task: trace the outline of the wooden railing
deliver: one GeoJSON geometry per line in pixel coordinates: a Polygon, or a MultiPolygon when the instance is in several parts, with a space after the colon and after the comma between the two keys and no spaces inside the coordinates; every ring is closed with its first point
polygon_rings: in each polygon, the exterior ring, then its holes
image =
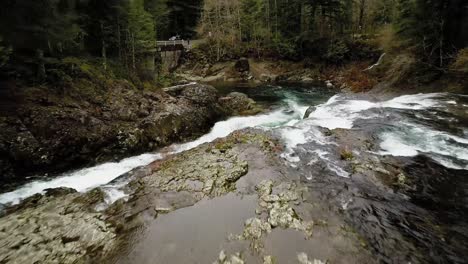
{"type": "Polygon", "coordinates": [[[189,49],[190,47],[190,41],[186,40],[170,40],[166,41],[157,41],[157,45],[158,47],[167,46],[171,46],[182,45],[185,49],[189,49]]]}

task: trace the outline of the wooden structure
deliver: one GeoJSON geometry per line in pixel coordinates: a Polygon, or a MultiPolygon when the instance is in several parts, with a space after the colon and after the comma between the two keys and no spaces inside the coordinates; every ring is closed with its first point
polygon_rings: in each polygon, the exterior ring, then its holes
{"type": "Polygon", "coordinates": [[[175,51],[180,50],[182,51],[191,49],[191,45],[189,40],[176,40],[172,41],[168,40],[170,41],[157,41],[157,48],[159,52],[170,51],[175,51]]]}

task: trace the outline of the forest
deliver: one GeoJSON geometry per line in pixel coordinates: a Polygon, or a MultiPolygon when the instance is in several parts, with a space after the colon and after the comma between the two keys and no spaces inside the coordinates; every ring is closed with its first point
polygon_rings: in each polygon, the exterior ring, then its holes
{"type": "Polygon", "coordinates": [[[1,41],[0,56],[3,73],[12,74],[21,74],[29,77],[33,76],[38,80],[45,79],[47,71],[51,71],[50,75],[60,78],[61,72],[55,70],[58,61],[68,57],[82,58],[90,60],[99,60],[105,69],[108,63],[114,63],[130,74],[135,72],[143,54],[155,53],[155,40],[160,39],[167,39],[174,34],[182,34],[186,37],[191,37],[195,34],[193,30],[199,16],[199,10],[197,1],[159,0],[136,0],[132,1],[122,0],[42,0],[38,1],[20,0],[8,0],[0,12],[0,37],[1,41]]]}
{"type": "Polygon", "coordinates": [[[212,32],[220,56],[235,47],[252,50],[259,53],[274,54],[289,58],[306,58],[321,53],[322,59],[337,63],[344,59],[359,55],[355,46],[379,34],[387,27],[391,26],[401,37],[407,46],[415,49],[428,62],[443,67],[456,52],[465,45],[467,40],[466,23],[466,5],[465,1],[385,0],[288,0],[261,1],[257,0],[230,1],[205,1],[201,23],[201,33],[212,32]],[[238,46],[237,42],[246,44],[238,46]]]}
{"type": "Polygon", "coordinates": [[[199,48],[213,61],[229,60],[244,56],[263,58],[276,58],[288,60],[308,60],[339,64],[368,57],[377,38],[384,39],[379,48],[411,51],[423,62],[439,71],[444,71],[468,42],[468,4],[462,0],[235,0],[208,0],[204,1],[172,0],[6,0],[0,12],[0,64],[3,78],[13,78],[17,74],[41,82],[48,78],[51,82],[67,78],[67,74],[59,70],[61,62],[76,58],[91,60],[106,68],[110,65],[123,77],[134,76],[146,68],[148,59],[155,61],[155,72],[160,63],[155,55],[155,44],[157,40],[166,40],[172,36],[179,35],[186,39],[205,39],[206,43],[199,48]]]}

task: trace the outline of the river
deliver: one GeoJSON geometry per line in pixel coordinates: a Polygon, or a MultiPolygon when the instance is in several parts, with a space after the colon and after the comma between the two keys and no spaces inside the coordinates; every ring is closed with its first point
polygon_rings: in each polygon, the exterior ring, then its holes
{"type": "Polygon", "coordinates": [[[82,192],[101,186],[109,193],[109,203],[122,197],[123,193],[118,190],[122,185],[122,181],[115,185],[109,183],[123,174],[135,168],[146,165],[171,153],[176,153],[193,148],[201,144],[212,141],[218,138],[224,137],[237,130],[252,127],[271,129],[294,123],[301,120],[306,110],[308,105],[317,105],[324,102],[334,94],[320,88],[308,89],[297,87],[291,90],[286,87],[274,86],[266,86],[253,89],[248,89],[231,86],[219,86],[220,93],[226,94],[232,91],[242,91],[254,99],[260,104],[270,109],[269,112],[254,116],[240,117],[235,117],[216,123],[210,132],[193,141],[174,145],[164,149],[161,153],[148,153],[124,159],[118,162],[111,162],[62,174],[54,179],[33,181],[24,185],[13,191],[0,195],[0,204],[17,204],[23,199],[50,188],[65,187],[73,188],[82,192]]]}
{"type": "Polygon", "coordinates": [[[267,130],[281,138],[285,146],[282,157],[286,165],[300,175],[309,187],[318,189],[326,201],[332,201],[349,222],[374,243],[371,248],[382,260],[390,262],[396,259],[392,254],[396,251],[402,254],[401,259],[417,261],[428,257],[438,262],[448,261],[462,263],[468,241],[467,207],[468,195],[468,96],[442,93],[406,95],[384,100],[365,95],[336,94],[321,87],[283,86],[263,86],[254,88],[222,85],[218,89],[223,93],[238,91],[246,93],[269,111],[254,116],[234,117],[216,123],[210,132],[193,141],[170,146],[160,152],[148,153],[63,174],[53,179],[30,182],[13,191],[0,195],[0,204],[16,204],[25,198],[41,192],[48,188],[65,187],[73,188],[81,192],[100,187],[108,194],[107,200],[109,204],[128,195],[123,188],[129,180],[120,176],[133,169],[146,165],[167,155],[181,152],[228,135],[237,130],[252,127],[267,130]],[[357,170],[345,164],[337,149],[342,148],[337,141],[330,139],[330,130],[341,131],[341,143],[346,141],[347,134],[350,148],[369,143],[369,148],[353,149],[352,154],[359,160],[365,160],[372,164],[397,166],[404,175],[402,186],[395,188],[382,188],[386,181],[366,178],[366,169],[357,170]],[[427,251],[428,256],[420,256],[412,251],[416,247],[427,251]],[[304,114],[309,106],[316,106],[309,118],[303,119],[304,114]],[[364,138],[361,143],[357,142],[359,137],[364,138]]]}

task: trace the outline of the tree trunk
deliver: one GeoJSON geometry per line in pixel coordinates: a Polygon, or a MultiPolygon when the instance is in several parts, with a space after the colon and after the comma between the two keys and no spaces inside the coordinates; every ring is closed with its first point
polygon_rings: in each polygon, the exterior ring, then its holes
{"type": "Polygon", "coordinates": [[[265,0],[266,4],[265,2],[266,8],[266,14],[267,28],[269,40],[271,37],[271,20],[270,16],[271,18],[270,12],[271,14],[270,9],[270,0],[265,0]]]}
{"type": "Polygon", "coordinates": [[[278,38],[278,11],[277,0],[274,0],[275,10],[275,37],[278,38]]]}
{"type": "Polygon", "coordinates": [[[218,38],[222,37],[220,35],[221,28],[220,30],[221,14],[219,5],[219,1],[217,1],[216,6],[216,27],[215,34],[216,34],[215,38],[217,43],[217,61],[219,61],[221,56],[221,46],[220,39],[218,38]]]}
{"type": "MultiPolygon", "coordinates": [[[[50,39],[47,40],[47,41],[49,52],[49,54],[52,54],[53,53],[53,49],[50,39]]],[[[41,52],[43,53],[42,49],[41,52]]]]}
{"type": "Polygon", "coordinates": [[[130,41],[128,27],[125,31],[125,48],[123,50],[123,57],[126,69],[128,70],[129,68],[129,58],[128,54],[129,46],[130,41]]]}
{"type": "Polygon", "coordinates": [[[43,50],[39,49],[37,49],[36,52],[37,66],[38,64],[37,73],[37,77],[39,82],[41,82],[45,80],[46,76],[45,66],[44,59],[44,54],[43,50]]]}
{"type": "Polygon", "coordinates": [[[100,23],[101,29],[101,34],[102,44],[102,48],[101,53],[103,61],[103,66],[104,70],[107,70],[107,63],[106,46],[104,30],[104,26],[103,22],[100,23]]]}
{"type": "Polygon", "coordinates": [[[122,54],[121,39],[121,35],[120,20],[120,16],[118,16],[117,19],[117,37],[118,43],[117,41],[118,52],[118,56],[120,63],[122,60],[122,54]]]}
{"type": "Polygon", "coordinates": [[[238,19],[239,35],[239,41],[242,42],[242,31],[241,20],[240,9],[240,5],[239,3],[237,10],[238,19]]]}
{"type": "Polygon", "coordinates": [[[132,57],[132,67],[134,71],[136,68],[136,64],[135,47],[135,37],[133,31],[131,34],[131,41],[132,57]]]}
{"type": "Polygon", "coordinates": [[[443,66],[443,54],[444,36],[444,27],[445,21],[442,19],[441,18],[440,25],[439,48],[439,65],[441,69],[443,66]]]}
{"type": "Polygon", "coordinates": [[[364,20],[365,10],[366,0],[360,0],[360,8],[358,24],[360,33],[362,33],[364,29],[364,20]]]}

